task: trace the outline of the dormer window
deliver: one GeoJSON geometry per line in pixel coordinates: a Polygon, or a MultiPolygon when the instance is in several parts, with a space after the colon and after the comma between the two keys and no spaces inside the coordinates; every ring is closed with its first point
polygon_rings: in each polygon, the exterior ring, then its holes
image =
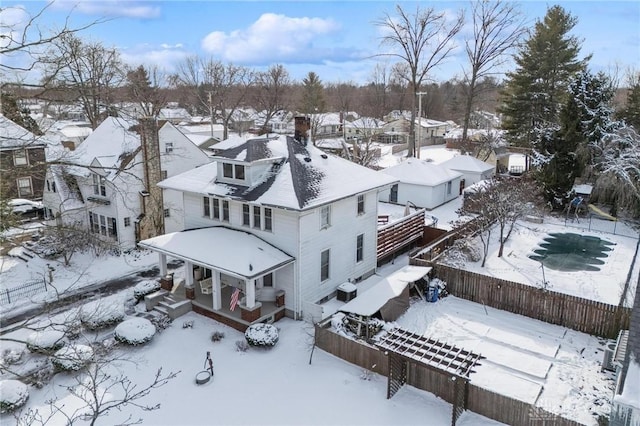
{"type": "Polygon", "coordinates": [[[227,163],[223,163],[223,177],[232,179],[241,180],[245,180],[245,166],[243,165],[227,163]]]}

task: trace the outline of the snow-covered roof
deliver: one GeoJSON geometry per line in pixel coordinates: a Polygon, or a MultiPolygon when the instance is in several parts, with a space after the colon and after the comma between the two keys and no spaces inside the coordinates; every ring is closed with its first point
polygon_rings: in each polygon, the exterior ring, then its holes
{"type": "Polygon", "coordinates": [[[448,168],[452,170],[460,171],[477,172],[482,173],[493,169],[494,166],[469,155],[458,155],[440,164],[441,165],[448,168]]]}
{"type": "Polygon", "coordinates": [[[46,145],[46,139],[35,135],[26,129],[0,114],[0,149],[11,149],[23,147],[41,147],[46,145]]]}
{"type": "Polygon", "coordinates": [[[187,259],[195,264],[209,267],[229,274],[247,279],[254,279],[294,261],[294,258],[256,236],[247,232],[218,226],[214,227],[188,230],[166,234],[140,241],[139,246],[182,259],[187,259]]]}
{"type": "Polygon", "coordinates": [[[429,186],[435,186],[463,176],[460,172],[447,168],[441,165],[437,165],[432,162],[413,158],[409,158],[404,161],[396,165],[380,170],[380,173],[395,177],[404,183],[429,186]]]}
{"type": "Polygon", "coordinates": [[[218,196],[247,201],[294,210],[304,210],[395,183],[397,179],[377,172],[336,156],[326,153],[310,144],[305,144],[287,136],[280,136],[276,138],[259,138],[241,142],[233,147],[227,140],[215,145],[216,151],[220,146],[229,148],[220,152],[213,158],[222,161],[228,159],[244,162],[272,161],[272,168],[263,175],[261,180],[250,187],[217,182],[217,161],[161,181],[159,187],[214,196],[218,196]]]}
{"type": "Polygon", "coordinates": [[[340,311],[363,316],[372,316],[386,303],[391,299],[400,295],[409,283],[416,281],[428,274],[432,268],[420,266],[408,265],[380,281],[372,287],[341,307],[340,311]]]}
{"type": "Polygon", "coordinates": [[[586,184],[577,184],[579,185],[574,185],[572,190],[577,194],[582,194],[589,195],[592,193],[593,187],[592,185],[586,184]]]}
{"type": "Polygon", "coordinates": [[[432,128],[444,126],[448,126],[448,123],[436,120],[425,118],[418,118],[418,116],[415,120],[416,124],[426,128],[432,128]]]}
{"type": "MultiPolygon", "coordinates": [[[[111,117],[107,117],[79,147],[73,153],[74,160],[83,165],[89,165],[93,164],[97,161],[102,168],[111,169],[109,174],[114,175],[121,164],[128,157],[127,154],[133,154],[140,146],[140,140],[139,135],[134,132],[129,130],[133,123],[121,118],[111,117]]],[[[85,174],[89,172],[86,168],[85,174]]]]}
{"type": "Polygon", "coordinates": [[[214,132],[221,132],[224,130],[224,126],[221,124],[199,124],[197,125],[181,125],[177,126],[179,130],[183,133],[188,136],[191,134],[198,134],[211,136],[212,128],[214,132]]]}

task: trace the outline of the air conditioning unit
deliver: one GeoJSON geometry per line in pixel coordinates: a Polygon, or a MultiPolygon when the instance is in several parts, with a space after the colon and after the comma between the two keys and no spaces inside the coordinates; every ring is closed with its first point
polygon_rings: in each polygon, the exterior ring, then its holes
{"type": "Polygon", "coordinates": [[[607,370],[610,371],[615,371],[616,368],[613,362],[613,359],[616,348],[616,342],[612,342],[607,344],[604,351],[603,360],[601,371],[607,370]]]}

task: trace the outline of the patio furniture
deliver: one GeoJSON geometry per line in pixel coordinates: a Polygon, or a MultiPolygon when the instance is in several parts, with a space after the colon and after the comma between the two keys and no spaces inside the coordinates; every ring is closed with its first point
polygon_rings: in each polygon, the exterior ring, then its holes
{"type": "Polygon", "coordinates": [[[199,281],[200,286],[202,294],[212,294],[212,277],[199,281]]]}

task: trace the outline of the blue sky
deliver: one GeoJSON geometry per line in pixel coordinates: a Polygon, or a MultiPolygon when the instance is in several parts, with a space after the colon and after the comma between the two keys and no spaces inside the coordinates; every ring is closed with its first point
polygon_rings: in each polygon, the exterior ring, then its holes
{"type": "MultiPolygon", "coordinates": [[[[168,1],[58,0],[42,14],[41,27],[60,26],[68,16],[74,26],[102,17],[113,18],[81,33],[81,37],[119,48],[126,62],[132,65],[155,64],[169,72],[175,71],[176,64],[187,56],[195,54],[260,69],[279,63],[284,64],[294,79],[300,80],[310,71],[316,72],[323,82],[367,82],[377,60],[370,57],[380,52],[380,28],[373,24],[387,12],[393,16],[396,2],[387,1],[168,1]]],[[[623,71],[640,65],[640,1],[569,1],[559,2],[523,1],[518,3],[529,24],[543,17],[548,6],[559,4],[579,19],[573,34],[584,40],[582,54],[592,54],[591,66],[594,71],[608,71],[617,66],[623,71]]],[[[459,47],[451,58],[434,72],[431,78],[440,82],[461,74],[466,64],[463,47],[465,30],[457,42],[459,47]]],[[[452,13],[468,7],[468,1],[434,1],[430,2],[399,2],[407,10],[413,10],[418,5],[452,13]]],[[[20,6],[33,15],[47,3],[38,1],[15,2],[3,0],[3,7],[20,6]]],[[[21,16],[14,13],[10,18],[3,13],[2,21],[20,22],[21,16]]]]}

